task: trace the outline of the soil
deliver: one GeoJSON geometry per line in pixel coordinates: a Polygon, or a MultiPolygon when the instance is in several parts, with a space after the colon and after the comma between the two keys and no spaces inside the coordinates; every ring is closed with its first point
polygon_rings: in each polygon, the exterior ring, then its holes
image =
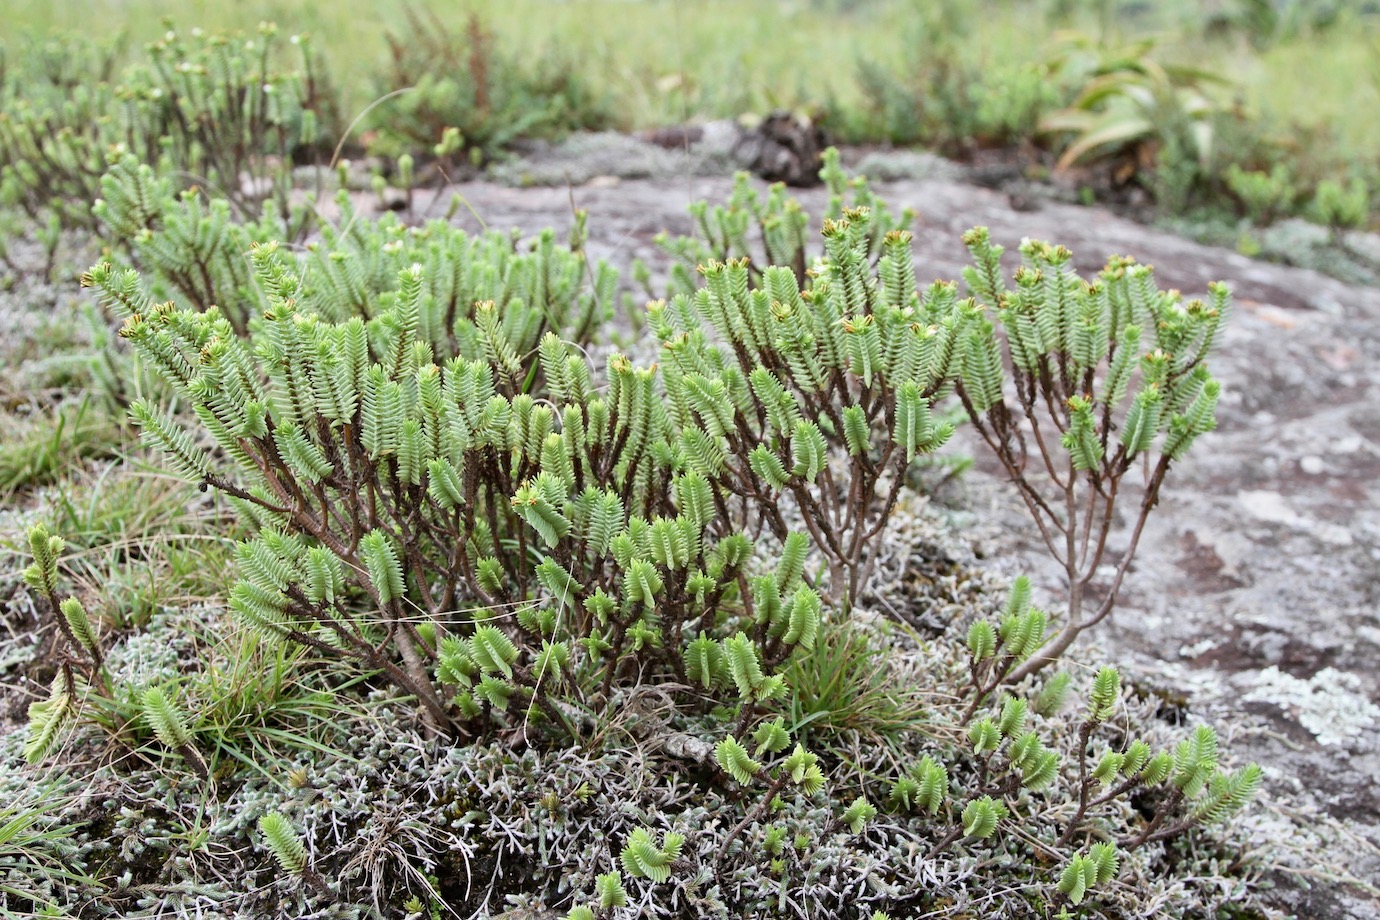
{"type": "MultiPolygon", "coordinates": [[[[1271,837],[1271,820],[1288,823],[1296,851],[1277,856],[1278,906],[1306,918],[1375,918],[1380,912],[1380,785],[1380,444],[1380,290],[1354,286],[1310,270],[1255,261],[1230,250],[1205,246],[1102,210],[1065,203],[1024,185],[1019,194],[971,185],[955,165],[917,154],[866,157],[855,151],[851,165],[888,178],[873,185],[892,208],[914,207],[919,280],[957,277],[967,258],[959,236],[971,226],[985,224],[1011,254],[1025,236],[1059,242],[1073,249],[1080,272],[1094,274],[1110,254],[1131,255],[1155,267],[1158,284],[1201,295],[1209,281],[1224,280],[1234,291],[1235,309],[1212,369],[1224,384],[1217,429],[1172,471],[1111,621],[1095,637],[1110,659],[1126,664],[1146,691],[1186,698],[1194,718],[1215,722],[1234,761],[1260,761],[1267,775],[1260,834],[1271,837]],[[1363,885],[1337,884],[1348,873],[1363,885]]],[[[467,202],[459,220],[473,228],[569,228],[575,207],[589,210],[590,253],[625,266],[636,257],[663,269],[667,261],[652,240],[659,231],[691,232],[686,206],[694,200],[725,201],[732,180],[704,175],[702,160],[668,160],[621,139],[613,152],[586,138],[503,167],[508,181],[581,183],[524,188],[479,181],[453,187],[467,202]]],[[[1015,494],[976,450],[977,466],[958,481],[957,498],[981,556],[1007,574],[1029,573],[1051,609],[1057,610],[1063,585],[1015,494]]],[[[795,192],[810,213],[821,214],[827,194],[819,189],[795,192]]],[[[960,435],[950,450],[973,450],[960,435]]]]}

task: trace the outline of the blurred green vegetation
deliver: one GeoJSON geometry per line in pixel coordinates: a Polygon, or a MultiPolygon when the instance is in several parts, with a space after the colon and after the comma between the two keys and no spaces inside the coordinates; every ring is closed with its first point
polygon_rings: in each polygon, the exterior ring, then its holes
{"type": "Polygon", "coordinates": [[[1011,151],[1032,176],[1063,166],[1094,172],[1086,183],[1099,192],[1134,183],[1174,215],[1203,205],[1244,217],[1313,216],[1320,183],[1363,184],[1368,204],[1380,181],[1380,119],[1355,116],[1380,105],[1380,4],[1371,0],[925,0],[686,0],[473,0],[469,3],[340,1],[329,4],[242,0],[233,4],[163,0],[12,0],[7,6],[9,32],[58,33],[80,21],[88,35],[123,35],[119,53],[131,61],[174,20],[179,26],[252,31],[266,19],[287,32],[308,32],[333,73],[343,124],[376,102],[348,139],[387,156],[440,141],[444,127],[458,127],[475,162],[496,157],[519,136],[556,137],[569,130],[611,127],[629,130],[785,108],[810,113],[844,142],[919,145],[964,158],[992,148],[1011,151]],[[1252,173],[1289,176],[1289,184],[1266,209],[1250,195],[1252,173]]]}

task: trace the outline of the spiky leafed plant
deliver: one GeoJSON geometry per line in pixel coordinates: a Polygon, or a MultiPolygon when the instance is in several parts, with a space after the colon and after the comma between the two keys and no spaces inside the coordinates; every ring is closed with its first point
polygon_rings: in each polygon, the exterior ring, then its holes
{"type": "Polygon", "coordinates": [[[89,77],[68,85],[58,80],[8,80],[0,85],[0,185],[6,203],[22,209],[41,224],[52,213],[59,215],[63,226],[99,228],[90,211],[112,151],[125,151],[156,167],[182,187],[197,185],[210,188],[239,213],[257,215],[266,199],[286,214],[294,152],[316,142],[318,133],[333,117],[310,41],[298,35],[289,40],[295,59],[287,69],[279,65],[283,52],[276,26],[264,22],[254,36],[169,31],[146,48],[146,55],[115,76],[109,58],[80,41],[71,46],[74,59],[92,62],[89,77]]]}
{"type": "MultiPolygon", "coordinates": [[[[748,173],[737,173],[730,198],[723,204],[714,205],[702,200],[688,206],[695,233],[690,236],[657,235],[657,244],[674,258],[666,299],[682,294],[692,298],[699,286],[696,279],[698,265],[746,259],[749,281],[759,284],[765,269],[771,266],[790,268],[802,289],[810,285],[809,267],[817,254],[811,244],[810,217],[799,201],[789,196],[783,183],[773,184],[763,198],[748,173]]],[[[908,208],[894,215],[886,201],[874,193],[865,177],[849,177],[843,169],[837,148],[825,150],[820,175],[830,193],[823,217],[835,221],[843,219],[845,210],[865,209],[868,215],[864,227],[867,241],[866,256],[870,263],[880,257],[883,243],[888,233],[905,230],[915,221],[915,212],[908,208]]]]}
{"type": "Polygon", "coordinates": [[[1224,284],[1209,285],[1209,299],[1184,302],[1179,294],[1157,289],[1151,268],[1127,258],[1113,258],[1094,281],[1078,278],[1068,249],[1030,240],[1021,246],[1023,262],[1009,288],[1000,267],[1001,250],[981,227],[964,236],[976,263],[964,276],[987,315],[970,329],[958,393],[975,428],[1017,487],[1049,551],[1064,572],[1068,595],[1066,616],[1047,646],[1042,633],[1005,679],[1016,681],[1056,661],[1081,633],[1109,616],[1171,464],[1183,458],[1198,437],[1213,429],[1220,386],[1206,363],[1229,311],[1230,295],[1224,284]],[[1131,531],[1102,597],[1093,601],[1090,589],[1110,551],[1118,503],[1136,504],[1131,531]]]}
{"type": "MultiPolygon", "coordinates": [[[[733,497],[686,465],[651,369],[640,369],[618,354],[609,359],[607,390],[596,386],[586,357],[548,332],[533,349],[526,305],[480,303],[453,342],[463,353],[438,364],[422,318],[434,310],[421,264],[401,271],[396,295],[366,322],[359,314],[337,323],[302,309],[308,293],[294,268],[274,246],[254,249],[257,279],[270,304],[246,343],[217,311],[201,313],[141,302],[137,278],[100,266],[87,278],[127,320],[122,333],[196,411],[217,451],[154,405],[135,403],[133,417],[182,473],[228,494],[262,529],[238,551],[244,579],[233,592],[233,606],[245,621],[270,637],[284,638],[373,666],[421,701],[433,726],[451,727],[519,705],[571,730],[557,699],[589,706],[591,695],[606,702],[624,670],[655,664],[708,689],[731,689],[750,708],[782,694],[783,680],[771,672],[797,647],[812,645],[822,606],[802,580],[804,547],[796,537],[771,582],[776,603],[754,607],[738,585],[752,558],[751,542],[716,513],[733,497]]],[[[505,265],[506,249],[478,251],[492,273],[505,265]]],[[[346,317],[353,311],[337,292],[334,307],[346,317]]]]}
{"type": "MultiPolygon", "coordinates": [[[[804,291],[790,268],[769,266],[754,289],[747,258],[702,264],[705,286],[694,294],[650,307],[650,326],[661,341],[669,411],[689,464],[724,490],[752,500],[778,538],[786,537],[787,523],[777,504],[785,497],[795,504],[817,551],[827,562],[829,599],[846,610],[866,585],[879,541],[912,459],[943,445],[953,430],[930,411],[957,371],[966,327],[978,317],[973,303],[958,301],[955,285],[936,283],[921,293],[916,287],[909,232],[896,230],[883,235],[875,275],[868,262],[875,216],[867,207],[845,209],[840,219],[824,221],[825,256],[804,291]]],[[[727,504],[720,512],[740,520],[745,513],[727,504]]]]}
{"type": "MultiPolygon", "coordinates": [[[[410,227],[391,213],[375,220],[358,213],[348,193],[337,195],[338,225],[322,224],[318,238],[308,243],[295,296],[299,311],[335,321],[359,315],[367,321],[392,305],[398,294],[399,272],[415,264],[422,267],[423,286],[416,306],[419,335],[441,359],[497,347],[476,317],[475,303],[497,303],[504,334],[512,338],[512,355],[504,355],[507,372],[514,372],[516,356],[531,352],[548,329],[577,344],[586,344],[611,314],[618,273],[603,260],[590,265],[582,251],[583,237],[576,234],[571,247],[560,245],[550,229],[525,246],[515,234],[492,232],[473,236],[440,220],[410,227]]],[[[129,155],[113,163],[101,182],[103,197],[93,209],[108,237],[119,241],[156,299],[173,298],[202,312],[216,305],[238,335],[247,335],[251,321],[270,309],[269,291],[259,283],[250,254],[254,247],[292,238],[297,230],[273,207],[254,220],[240,219],[228,201],[193,191],[177,194],[175,181],[129,155]]]]}
{"type": "MultiPolygon", "coordinates": [[[[615,871],[599,877],[594,902],[604,914],[631,901],[627,889],[661,885],[689,862],[714,871],[745,852],[780,858],[789,832],[782,827],[753,829],[786,798],[821,794],[825,769],[770,709],[788,694],[789,660],[816,647],[829,609],[846,610],[862,590],[908,461],[948,436],[931,404],[953,391],[998,451],[1018,440],[1019,412],[1049,410],[1047,388],[1062,386],[1073,396],[1055,422],[1073,471],[1111,483],[1147,444],[1173,459],[1207,426],[1213,394],[1203,373],[1164,357],[1168,341],[1208,350],[1207,307],[1181,309],[1131,266],[1118,261],[1104,288],[1075,286],[1063,252],[1032,244],[1015,292],[1001,286],[996,252],[980,231],[969,236],[978,264],[968,278],[977,297],[960,300],[956,284],[916,288],[908,235],[866,207],[848,207],[824,225],[824,254],[804,273],[734,260],[704,262],[704,288],[649,311],[664,361],[645,368],[614,352],[599,370],[573,342],[588,319],[578,291],[543,270],[529,273],[522,297],[442,307],[431,274],[463,261],[468,275],[500,287],[513,254],[506,243],[399,265],[393,259],[454,240],[448,227],[392,233],[387,222],[296,255],[270,243],[250,248],[256,304],[238,328],[216,309],[197,311],[146,299],[139,278],[99,265],[86,278],[124,318],[123,334],[197,420],[146,401],[132,409],[147,438],[188,478],[224,493],[258,532],[236,550],[242,576],[229,600],[240,621],[268,639],[360,663],[417,699],[430,725],[458,736],[498,729],[524,745],[544,726],[579,736],[650,678],[690,711],[737,705],[731,729],[697,759],[759,800],[710,847],[677,829],[630,831],[615,871]],[[1116,408],[1137,379],[1175,407],[1168,419],[1116,408]],[[1162,348],[1141,361],[1131,323],[1144,303],[1162,348]],[[1006,322],[1016,406],[1005,410],[1004,353],[984,301],[1006,322]],[[748,537],[771,532],[780,549],[769,560],[748,537]]],[[[1030,799],[1070,775],[1030,717],[1058,709],[1067,686],[1052,678],[1032,702],[993,694],[1041,652],[1047,621],[1019,584],[1000,624],[973,627],[970,709],[945,727],[953,749],[930,751],[896,781],[886,804],[893,812],[915,812],[933,851],[1000,847],[1009,827],[1068,858],[1052,887],[1072,902],[1115,874],[1116,850],[1066,851],[1097,834],[1130,851],[1240,808],[1259,782],[1258,771],[1220,772],[1214,735],[1199,730],[1171,755],[1134,742],[1091,759],[1090,744],[1119,708],[1119,679],[1104,671],[1094,682],[1079,739],[1075,809],[1029,810],[1030,799]],[[1104,803],[1169,783],[1161,809],[1146,820],[1112,820],[1104,803]]],[[[142,694],[143,716],[161,742],[192,759],[191,721],[156,687],[142,694]]],[[[802,863],[828,834],[864,832],[876,809],[861,798],[793,838],[802,863]]],[[[284,870],[316,887],[301,839],[282,818],[268,818],[262,831],[284,870]]],[[[42,744],[80,687],[64,682],[33,721],[42,744]]],[[[83,646],[92,632],[74,614],[65,621],[83,646]]],[[[578,262],[568,251],[537,265],[578,262]]]]}

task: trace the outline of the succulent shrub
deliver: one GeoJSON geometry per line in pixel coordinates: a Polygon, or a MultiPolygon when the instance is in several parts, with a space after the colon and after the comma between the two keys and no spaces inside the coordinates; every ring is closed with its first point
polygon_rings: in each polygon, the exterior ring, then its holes
{"type": "Polygon", "coordinates": [[[1269,171],[1244,169],[1238,164],[1233,163],[1228,165],[1223,174],[1227,188],[1240,204],[1246,215],[1255,225],[1266,226],[1278,217],[1291,213],[1298,193],[1294,179],[1288,167],[1282,163],[1276,163],[1269,171]]]}
{"type": "MultiPolygon", "coordinates": [[[[743,392],[764,405],[746,467],[732,475],[712,462],[732,432],[707,428],[667,406],[686,406],[692,385],[711,391],[724,380],[692,380],[661,399],[654,374],[615,354],[608,362],[606,398],[599,398],[587,360],[554,334],[531,341],[547,324],[575,337],[545,310],[505,297],[506,309],[481,302],[436,339],[422,322],[444,308],[428,295],[420,263],[401,271],[397,295],[375,314],[328,322],[326,311],[306,313],[311,293],[272,244],[252,250],[267,309],[244,341],[218,310],[199,312],[144,302],[136,276],[98,267],[88,279],[127,320],[122,333],[196,410],[220,449],[210,454],[177,421],[144,402],[132,410],[149,440],[167,450],[180,470],[235,497],[264,530],[240,551],[246,578],[234,593],[236,611],[263,631],[377,667],[422,701],[434,726],[450,726],[507,706],[515,692],[562,725],[567,720],[550,699],[570,677],[579,704],[588,686],[607,699],[621,669],[658,661],[687,683],[735,688],[748,707],[781,695],[783,680],[771,673],[797,645],[811,646],[822,608],[818,594],[802,582],[808,540],[788,532],[773,504],[730,491],[758,468],[776,470],[785,455],[801,482],[825,481],[828,446],[816,425],[794,425],[790,394],[764,369],[743,392]],[[768,516],[784,548],[773,574],[749,572],[751,542],[737,527],[760,532],[768,516]],[[515,611],[517,628],[488,620],[515,611]]],[[[894,411],[879,390],[866,405],[835,414],[834,439],[868,451],[869,428],[894,411]]],[[[899,412],[906,438],[877,467],[935,440],[913,383],[899,412]]],[[[864,379],[884,373],[876,341],[857,358],[864,379]]],[[[487,251],[488,278],[501,273],[507,250],[487,251]]],[[[523,294],[540,303],[542,272],[523,294]]],[[[855,525],[879,529],[885,515],[874,514],[855,525]]],[[[335,313],[354,313],[337,290],[335,313]]]]}
{"type": "Polygon", "coordinates": [[[703,264],[706,285],[694,295],[651,306],[649,324],[661,343],[668,408],[684,433],[682,441],[695,468],[727,490],[754,495],[777,539],[785,539],[787,525],[778,503],[789,496],[819,552],[828,560],[828,598],[847,610],[868,578],[871,545],[881,536],[911,460],[944,444],[953,429],[932,416],[932,401],[948,384],[959,341],[975,315],[958,302],[954,287],[937,284],[922,293],[916,289],[908,231],[888,232],[875,279],[868,264],[870,210],[854,207],[823,226],[827,258],[803,293],[790,268],[767,267],[756,290],[750,288],[748,259],[703,264]]]}
{"type": "Polygon", "coordinates": [[[394,302],[367,321],[360,315],[336,323],[301,310],[302,281],[275,247],[263,245],[253,255],[270,307],[245,342],[216,310],[204,313],[139,302],[137,279],[99,266],[88,278],[127,319],[123,334],[196,409],[220,449],[210,453],[175,419],[145,402],[134,405],[134,417],[181,471],[231,495],[264,529],[239,551],[245,578],[233,593],[234,608],[260,631],[377,667],[422,702],[433,725],[453,727],[521,700],[570,730],[566,715],[552,703],[569,687],[578,706],[592,693],[606,699],[622,671],[661,662],[686,683],[734,688],[748,705],[778,697],[784,683],[770,672],[798,644],[810,645],[821,612],[818,596],[802,582],[805,540],[788,537],[776,573],[758,577],[759,605],[743,595],[738,581],[751,561],[751,541],[717,513],[732,497],[686,464],[654,383],[656,374],[614,354],[608,361],[607,392],[601,395],[585,357],[549,331],[534,348],[525,306],[478,304],[454,355],[439,365],[423,332],[424,269],[418,264],[403,270],[394,302]]]}
{"type": "Polygon", "coordinates": [[[1364,228],[1371,217],[1371,192],[1365,180],[1353,176],[1346,184],[1334,179],[1326,179],[1318,183],[1311,206],[1311,216],[1320,223],[1332,229],[1335,235],[1342,230],[1364,228]]]}
{"type": "MultiPolygon", "coordinates": [[[[569,247],[558,244],[554,232],[546,230],[525,246],[519,235],[494,232],[473,236],[440,220],[412,227],[391,213],[375,219],[359,214],[347,192],[337,195],[338,222],[318,226],[301,265],[302,283],[292,296],[300,312],[336,321],[358,316],[367,321],[388,308],[398,296],[400,271],[416,264],[422,268],[416,331],[441,360],[458,354],[479,355],[484,333],[473,322],[475,303],[497,303],[503,326],[511,331],[511,346],[518,355],[533,350],[548,328],[577,344],[586,344],[610,317],[618,274],[605,262],[589,265],[583,253],[583,222],[577,225],[569,247]]],[[[203,312],[215,305],[237,335],[247,335],[252,320],[271,308],[269,292],[260,282],[251,257],[252,249],[294,237],[293,223],[271,207],[255,220],[242,220],[225,201],[194,190],[178,193],[176,183],[129,155],[114,163],[102,180],[102,196],[93,209],[108,237],[122,242],[131,263],[141,271],[141,295],[158,299],[175,298],[187,307],[203,312]]]]}
{"type": "Polygon", "coordinates": [[[254,36],[170,31],[146,47],[146,53],[115,76],[111,54],[77,38],[60,46],[70,62],[58,69],[51,54],[36,55],[37,61],[0,81],[0,205],[21,210],[40,226],[100,229],[90,204],[100,196],[109,156],[126,152],[154,167],[180,188],[197,186],[209,190],[239,215],[258,216],[267,200],[286,214],[294,156],[314,145],[335,116],[322,82],[321,68],[306,37],[293,36],[286,51],[274,25],[265,22],[254,36]]]}
{"type": "MultiPolygon", "coordinates": [[[[1010,289],[985,229],[969,232],[968,297],[953,282],[917,287],[909,236],[861,183],[850,188],[837,173],[820,256],[807,259],[800,209],[774,190],[763,204],[741,185],[729,209],[699,211],[714,250],[667,242],[700,262],[701,285],[648,306],[646,320],[660,358],[651,366],[592,343],[605,324],[615,276],[551,234],[518,252],[513,237],[356,219],[296,253],[226,218],[219,231],[247,252],[252,275],[233,275],[229,257],[186,228],[208,214],[134,163],[111,174],[120,188],[155,190],[107,200],[102,219],[133,228],[131,251],[150,268],[150,281],[101,263],[84,278],[123,321],[121,336],[163,377],[174,400],[134,402],[131,416],[178,473],[227,497],[254,534],[235,549],[241,575],[228,600],[239,621],[267,643],[289,643],[307,656],[351,660],[416,700],[427,728],[452,738],[495,737],[516,747],[547,738],[601,741],[606,722],[651,682],[717,741],[678,734],[673,747],[742,799],[742,809],[709,840],[669,826],[621,828],[617,854],[574,916],[601,916],[629,902],[627,888],[671,884],[683,868],[703,880],[760,863],[777,875],[806,862],[836,834],[864,834],[883,809],[930,853],[1031,847],[1059,862],[1045,881],[1050,902],[1076,904],[1115,877],[1122,856],[1238,810],[1260,784],[1259,770],[1223,771],[1210,728],[1160,752],[1119,726],[1120,675],[1099,672],[1073,736],[1055,722],[1071,680],[1057,673],[1035,687],[1015,686],[1063,653],[1080,633],[1106,615],[1167,470],[1210,425],[1217,387],[1203,364],[1227,307],[1224,287],[1205,305],[1156,290],[1150,270],[1118,258],[1092,283],[1073,274],[1067,250],[1031,242],[1010,289]],[[830,802],[818,827],[776,826],[784,799],[807,803],[824,793],[830,762],[803,746],[789,679],[861,598],[909,463],[950,435],[935,406],[952,396],[1012,476],[1070,580],[1069,612],[1055,636],[1020,579],[999,620],[970,625],[968,679],[946,686],[917,760],[883,783],[871,774],[851,805],[830,802]],[[1088,585],[1108,544],[1116,497],[1136,494],[1141,511],[1106,602],[1084,609],[1088,585]],[[179,277],[179,252],[205,266],[211,279],[179,277]],[[753,262],[752,220],[769,253],[753,262]],[[186,308],[150,297],[148,288],[189,300],[186,308]],[[1130,795],[1150,803],[1143,816],[1126,807],[1130,795]]],[[[30,585],[64,616],[67,659],[51,698],[32,712],[30,757],[41,756],[83,697],[131,712],[104,678],[95,631],[57,591],[55,537],[35,529],[30,585]]],[[[132,708],[149,736],[206,777],[195,717],[179,708],[174,687],[142,687],[132,708]]],[[[260,829],[282,868],[329,901],[339,889],[317,875],[295,830],[272,812],[260,829]]]]}
{"type": "Polygon", "coordinates": [[[147,401],[133,406],[135,420],[184,474],[231,495],[263,530],[239,553],[246,577],[234,594],[235,610],[265,633],[375,666],[424,703],[432,725],[452,727],[508,707],[512,695],[570,728],[555,698],[584,707],[590,694],[605,701],[623,674],[657,664],[688,685],[736,690],[746,709],[780,696],[784,679],[773,673],[795,648],[812,646],[825,598],[845,609],[855,598],[910,459],[941,444],[950,429],[930,416],[930,401],[949,384],[955,344],[974,313],[955,305],[952,285],[916,292],[907,233],[880,234],[867,206],[848,209],[825,229],[827,256],[805,292],[789,269],[768,269],[750,291],[745,262],[706,264],[706,289],[650,310],[665,356],[659,373],[614,354],[598,387],[587,356],[570,347],[594,334],[612,286],[611,270],[594,271],[595,291],[578,293],[584,261],[543,234],[530,257],[512,254],[512,240],[495,234],[474,241],[440,223],[412,231],[390,222],[353,221],[294,260],[230,220],[187,230],[206,214],[137,164],[124,163],[109,176],[102,218],[128,231],[162,288],[189,288],[193,301],[238,304],[199,311],[149,301],[138,275],[99,265],[86,279],[125,322],[121,334],[196,412],[216,451],[147,401]],[[753,556],[751,539],[767,530],[781,549],[774,567],[753,556]],[[252,281],[233,273],[234,248],[248,244],[256,273],[252,281]],[[812,539],[826,555],[825,573],[805,571],[812,539]],[[807,513],[792,526],[781,510],[783,494],[807,513]],[[178,275],[180,252],[208,270],[178,275]],[[726,349],[710,338],[746,336],[726,349]]]}
{"type": "MultiPolygon", "coordinates": [[[[729,343],[716,358],[746,377],[760,364],[787,368],[780,379],[798,395],[803,416],[827,420],[840,410],[823,404],[843,398],[839,387],[819,385],[842,352],[845,381],[863,397],[855,405],[868,405],[869,393],[898,393],[895,370],[870,379],[852,351],[875,332],[886,343],[885,354],[941,364],[937,377],[916,374],[927,418],[941,441],[949,427],[943,398],[951,394],[1012,480],[1067,580],[1067,613],[1052,639],[1044,634],[1049,622],[986,662],[975,682],[980,698],[1002,683],[1021,680],[1057,660],[1081,632],[1109,616],[1169,466],[1186,454],[1197,437],[1215,427],[1214,407],[1221,387],[1208,371],[1208,358],[1231,307],[1225,285],[1211,284],[1206,302],[1156,288],[1152,268],[1125,257],[1113,258],[1096,278],[1084,281],[1073,270],[1070,250],[1036,241],[1023,243],[1014,288],[1007,285],[1001,264],[1002,250],[980,226],[963,237],[974,263],[964,271],[967,297],[942,281],[915,293],[912,268],[892,275],[901,251],[908,251],[908,211],[895,218],[862,178],[848,180],[830,150],[821,174],[830,189],[821,262],[813,267],[806,245],[807,214],[778,184],[763,199],[743,176],[725,206],[693,205],[696,237],[660,237],[661,246],[681,260],[669,279],[671,303],[650,308],[651,328],[662,341],[668,380],[675,377],[676,351],[703,342],[729,343]],[[842,286],[872,299],[859,321],[839,299],[841,267],[849,263],[836,254],[841,226],[852,247],[877,266],[877,284],[842,286]],[[1085,599],[1115,538],[1117,499],[1138,503],[1129,537],[1103,599],[1085,611],[1085,599]],[[772,292],[794,273],[808,310],[772,292]],[[725,310],[754,280],[768,288],[767,297],[725,310]],[[693,293],[687,265],[697,262],[706,285],[693,293]],[[897,277],[910,294],[897,298],[891,294],[897,277]],[[811,360],[791,363],[802,346],[811,360]],[[772,325],[754,325],[753,310],[772,325]],[[805,316],[815,325],[789,328],[805,316]]],[[[777,492],[792,496],[815,527],[815,551],[830,561],[832,585],[865,583],[867,540],[881,538],[864,527],[856,554],[836,553],[815,510],[829,500],[805,494],[801,483],[783,480],[777,492]]],[[[859,497],[887,480],[850,470],[859,497]]],[[[752,461],[750,432],[740,432],[732,450],[752,461]]],[[[898,437],[889,415],[876,429],[882,445],[898,437]]]]}
{"type": "Polygon", "coordinates": [[[1168,466],[1211,426],[1217,388],[1204,363],[1227,306],[1225,287],[1187,305],[1155,289],[1149,269],[1117,259],[1090,285],[1073,275],[1068,250],[1029,242],[1014,291],[1000,277],[1000,251],[979,227],[965,238],[975,257],[966,299],[951,282],[917,289],[909,237],[861,182],[849,188],[831,153],[824,172],[833,192],[822,255],[804,271],[803,212],[775,189],[764,204],[741,182],[728,208],[696,211],[710,243],[666,243],[700,263],[703,286],[648,307],[662,362],[646,368],[613,353],[598,384],[588,356],[572,348],[595,334],[614,283],[611,269],[599,269],[593,294],[579,292],[583,260],[544,234],[528,256],[497,234],[473,240],[439,222],[420,229],[354,220],[295,259],[227,220],[216,227],[252,254],[253,280],[230,273],[234,256],[197,255],[200,233],[168,230],[202,213],[132,163],[111,174],[103,218],[133,234],[158,274],[175,279],[179,251],[223,268],[186,283],[194,303],[243,303],[230,311],[149,303],[136,273],[99,266],[85,279],[126,322],[121,333],[196,411],[216,450],[149,402],[134,405],[135,420],[185,475],[230,494],[263,531],[242,549],[236,609],[264,632],[377,666],[424,703],[436,727],[508,707],[513,692],[555,719],[554,693],[568,674],[578,706],[591,680],[605,702],[621,674],[654,663],[688,684],[735,684],[748,706],[780,695],[778,668],[795,647],[811,647],[824,604],[844,612],[856,601],[911,461],[945,442],[952,428],[934,415],[935,401],[953,392],[1017,483],[1069,583],[1068,615],[1058,635],[1036,656],[1044,631],[1007,642],[1006,666],[975,677],[976,697],[1037,670],[1108,613],[1168,466]],[[1152,457],[1137,525],[1106,600],[1087,612],[1081,602],[1102,560],[1127,472],[1152,457]],[[1025,475],[1027,424],[1050,478],[1045,484],[1025,475]],[[750,549],[763,532],[781,549],[771,575],[750,549]],[[747,254],[749,220],[758,224],[768,255],[756,265],[747,254]]]}
{"type": "Polygon", "coordinates": [[[1094,280],[1083,280],[1073,270],[1070,250],[1036,241],[1021,244],[1022,264],[1009,288],[999,264],[1003,249],[993,244],[986,230],[978,227],[963,238],[976,263],[965,271],[965,280],[985,315],[971,330],[956,391],[975,430],[1014,482],[1050,553],[1063,570],[1068,594],[1065,620],[1046,646],[1042,636],[1003,680],[1020,680],[1056,660],[1080,634],[1108,617],[1171,464],[1183,458],[1199,436],[1213,429],[1220,386],[1206,363],[1229,312],[1230,293],[1223,283],[1209,285],[1208,299],[1184,301],[1179,293],[1156,288],[1152,269],[1127,258],[1113,258],[1094,280]],[[1117,502],[1136,504],[1131,531],[1102,599],[1091,602],[1089,590],[1111,546],[1117,502]]]}
{"type": "MultiPolygon", "coordinates": [[[[706,201],[691,203],[689,210],[695,229],[694,236],[673,236],[663,232],[656,237],[658,245],[675,259],[665,292],[647,289],[654,298],[661,292],[668,299],[677,295],[696,296],[698,267],[706,263],[746,259],[750,281],[759,282],[765,267],[790,267],[802,289],[812,284],[809,269],[817,253],[811,252],[811,220],[798,200],[788,196],[784,183],[773,183],[764,199],[746,172],[735,175],[734,188],[726,203],[713,205],[706,201]]],[[[830,194],[823,219],[837,221],[843,219],[845,209],[866,210],[866,220],[853,231],[866,234],[866,256],[871,262],[880,257],[883,242],[889,232],[906,230],[914,222],[915,212],[907,208],[894,216],[888,204],[874,193],[865,177],[850,178],[842,168],[837,148],[825,150],[820,175],[830,194]]]]}
{"type": "Polygon", "coordinates": [[[110,83],[118,65],[119,41],[99,41],[85,35],[58,37],[20,33],[12,42],[0,43],[0,259],[16,276],[24,270],[9,248],[9,241],[30,234],[40,242],[47,257],[44,274],[52,269],[63,227],[89,223],[89,197],[79,194],[89,187],[78,184],[75,190],[59,179],[59,184],[77,195],[44,197],[25,185],[25,177],[46,169],[61,174],[80,165],[74,162],[27,163],[26,157],[60,154],[72,136],[95,130],[90,121],[104,116],[104,97],[92,90],[110,83]]]}

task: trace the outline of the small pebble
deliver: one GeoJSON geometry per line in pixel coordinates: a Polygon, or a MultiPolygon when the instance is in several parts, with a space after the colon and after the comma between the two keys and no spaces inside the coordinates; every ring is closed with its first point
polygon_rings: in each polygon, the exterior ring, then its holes
{"type": "Polygon", "coordinates": [[[1324,461],[1320,457],[1313,455],[1302,457],[1299,463],[1300,469],[1305,473],[1309,475],[1320,475],[1325,469],[1324,461]]]}

